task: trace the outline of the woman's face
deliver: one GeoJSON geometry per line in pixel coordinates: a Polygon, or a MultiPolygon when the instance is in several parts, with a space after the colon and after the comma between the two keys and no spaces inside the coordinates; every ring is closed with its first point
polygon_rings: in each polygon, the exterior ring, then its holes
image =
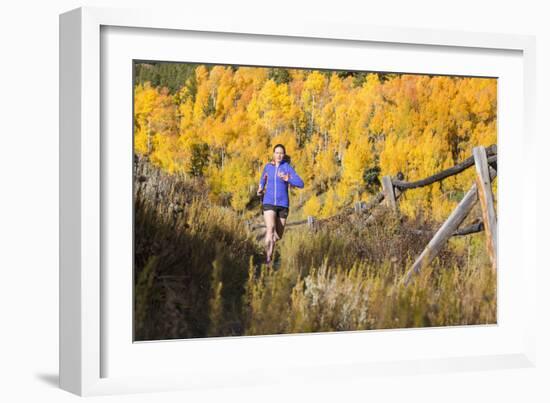
{"type": "Polygon", "coordinates": [[[275,162],[280,163],[283,159],[285,154],[283,149],[281,147],[277,147],[274,151],[273,157],[275,161],[275,162]]]}

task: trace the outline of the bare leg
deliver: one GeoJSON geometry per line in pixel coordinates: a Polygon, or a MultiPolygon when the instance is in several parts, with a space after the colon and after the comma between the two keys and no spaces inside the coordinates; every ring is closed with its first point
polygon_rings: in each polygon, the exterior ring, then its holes
{"type": "Polygon", "coordinates": [[[264,239],[266,250],[266,260],[270,261],[272,257],[275,242],[274,237],[276,221],[276,212],[271,210],[265,210],[264,213],[264,219],[266,227],[265,240],[264,239]]]}
{"type": "Polygon", "coordinates": [[[275,226],[275,234],[274,234],[276,238],[275,241],[279,240],[282,238],[285,226],[286,220],[286,218],[278,217],[276,217],[275,226]]]}
{"type": "Polygon", "coordinates": [[[275,246],[277,241],[281,239],[283,235],[286,218],[282,218],[277,216],[275,220],[275,229],[273,232],[273,256],[274,254],[275,246]]]}

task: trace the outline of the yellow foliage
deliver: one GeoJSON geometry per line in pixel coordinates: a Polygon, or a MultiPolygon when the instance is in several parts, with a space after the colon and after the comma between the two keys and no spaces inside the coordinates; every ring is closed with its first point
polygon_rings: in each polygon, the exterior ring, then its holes
{"type": "Polygon", "coordinates": [[[364,174],[365,168],[372,165],[372,155],[368,141],[368,137],[364,136],[357,139],[357,140],[349,145],[344,154],[343,161],[343,165],[342,178],[341,182],[345,188],[345,199],[349,196],[354,196],[361,192],[364,182],[363,176],[364,174]]]}
{"type": "Polygon", "coordinates": [[[320,201],[318,196],[314,194],[314,195],[309,198],[304,205],[303,210],[305,215],[309,216],[313,216],[315,217],[319,216],[320,211],[321,207],[320,201]]]}
{"type": "Polygon", "coordinates": [[[338,211],[339,206],[338,205],[338,200],[337,195],[335,190],[331,187],[326,193],[325,200],[320,212],[320,217],[324,218],[329,217],[335,215],[338,211]]]}
{"type": "MultiPolygon", "coordinates": [[[[370,72],[361,80],[313,70],[289,69],[289,81],[279,84],[269,77],[268,68],[216,66],[199,65],[195,70],[193,91],[189,80],[173,97],[164,88],[154,88],[148,82],[134,86],[134,144],[136,153],[150,156],[152,162],[171,172],[191,172],[194,145],[208,144],[206,166],[203,173],[216,199],[221,201],[228,195],[233,208],[241,212],[252,196],[250,186],[256,183],[259,169],[271,158],[273,145],[283,143],[292,159],[292,165],[304,180],[304,189],[291,190],[305,196],[321,191],[321,195],[310,198],[304,205],[304,214],[329,216],[348,203],[369,198],[365,181],[366,170],[380,168],[380,176],[403,173],[406,180],[416,180],[432,175],[469,157],[474,146],[497,144],[496,116],[497,86],[495,79],[398,74],[379,75],[370,72]],[[325,202],[321,208],[319,197],[325,202]]],[[[423,212],[439,220],[447,216],[474,180],[474,171],[470,169],[437,185],[407,191],[400,200],[401,211],[410,216],[423,212]]]]}
{"type": "Polygon", "coordinates": [[[245,207],[249,200],[251,191],[250,188],[256,181],[249,166],[239,159],[232,159],[225,164],[222,174],[221,190],[231,194],[231,206],[238,211],[242,211],[245,207]]]}
{"type": "Polygon", "coordinates": [[[146,154],[148,151],[148,133],[146,129],[142,127],[136,127],[135,129],[134,142],[134,147],[135,151],[139,154],[146,154]]]}

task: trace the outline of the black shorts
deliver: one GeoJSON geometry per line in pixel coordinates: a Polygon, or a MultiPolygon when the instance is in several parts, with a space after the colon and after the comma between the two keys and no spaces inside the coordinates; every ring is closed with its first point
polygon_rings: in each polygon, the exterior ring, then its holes
{"type": "Polygon", "coordinates": [[[262,211],[271,210],[275,211],[277,216],[281,218],[287,218],[288,216],[289,210],[287,207],[281,206],[277,206],[269,204],[263,204],[262,207],[262,211]]]}

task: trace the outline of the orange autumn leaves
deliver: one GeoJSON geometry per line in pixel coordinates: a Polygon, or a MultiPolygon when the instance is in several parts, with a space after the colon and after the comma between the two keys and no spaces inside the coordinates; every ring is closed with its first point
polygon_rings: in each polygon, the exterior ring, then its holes
{"type": "MultiPolygon", "coordinates": [[[[212,201],[223,204],[228,203],[237,211],[246,211],[247,204],[254,196],[261,169],[270,156],[273,144],[284,143],[296,170],[304,180],[306,186],[291,198],[291,205],[301,208],[302,215],[329,216],[353,201],[366,200],[370,197],[365,181],[366,170],[380,169],[380,176],[403,172],[407,180],[416,180],[449,167],[469,156],[473,146],[496,144],[496,79],[393,74],[389,75],[367,74],[357,76],[289,68],[285,80],[274,79],[268,68],[217,66],[208,69],[202,65],[196,68],[194,86],[189,81],[173,94],[162,88],[153,88],[148,82],[135,85],[135,152],[150,157],[151,161],[167,171],[204,177],[210,185],[212,201]]],[[[402,212],[414,216],[422,210],[437,219],[443,219],[456,204],[458,195],[470,186],[473,179],[472,172],[467,172],[426,188],[408,191],[400,203],[402,212]]]]}

